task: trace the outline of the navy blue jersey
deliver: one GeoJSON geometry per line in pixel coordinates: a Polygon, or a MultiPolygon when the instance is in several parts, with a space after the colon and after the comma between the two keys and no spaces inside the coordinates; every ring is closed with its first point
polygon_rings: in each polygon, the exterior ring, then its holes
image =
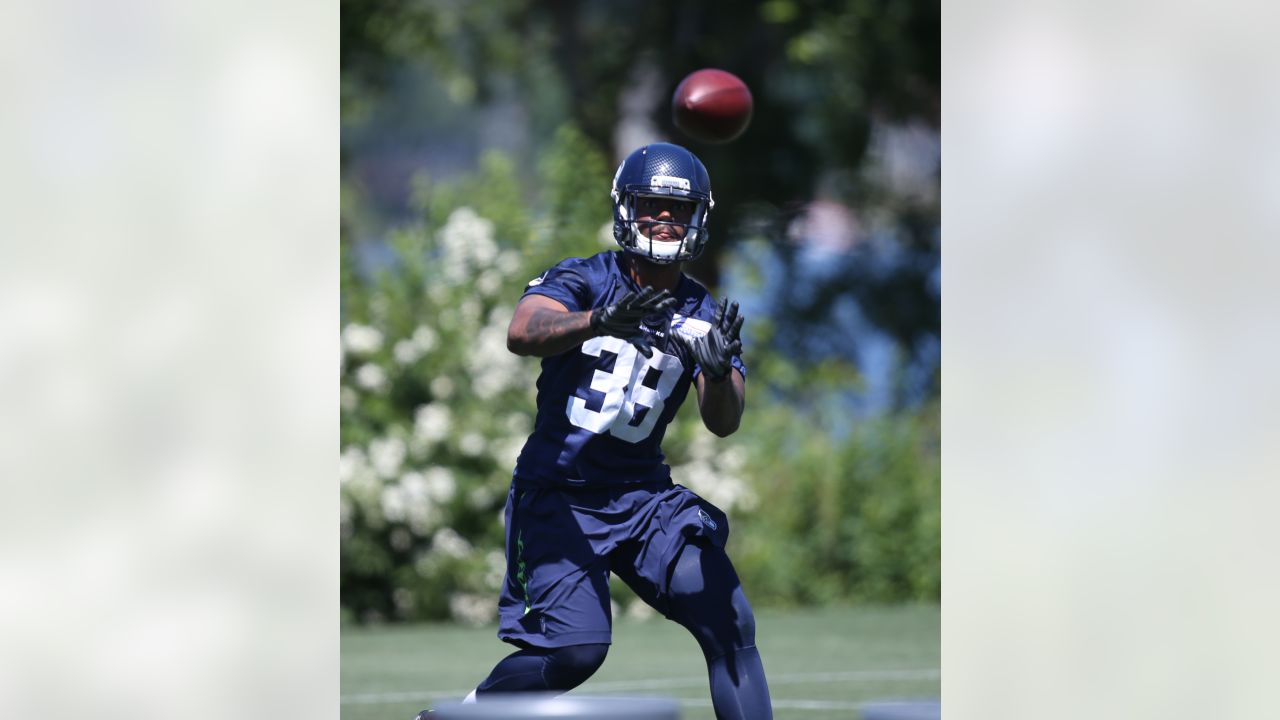
{"type": "MultiPolygon", "coordinates": [[[[699,337],[707,332],[717,304],[704,286],[684,275],[673,294],[678,304],[656,323],[647,318],[643,328],[654,348],[653,356],[646,359],[626,340],[610,336],[595,337],[559,355],[544,358],[537,386],[537,416],[534,429],[517,460],[515,480],[516,487],[596,487],[665,480],[670,476],[660,445],[667,426],[687,396],[691,382],[702,370],[670,336],[676,332],[699,337]]],[[[541,294],[561,302],[572,312],[612,305],[627,293],[640,290],[623,267],[622,252],[616,251],[563,261],[530,282],[524,294],[541,294]]],[[[745,377],[746,369],[737,356],[732,362],[745,377]]]]}

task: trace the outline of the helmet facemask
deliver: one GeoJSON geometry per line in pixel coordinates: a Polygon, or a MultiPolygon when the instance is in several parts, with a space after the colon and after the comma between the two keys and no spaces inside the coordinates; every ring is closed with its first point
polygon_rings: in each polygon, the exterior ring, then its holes
{"type": "Polygon", "coordinates": [[[709,238],[709,232],[704,225],[713,203],[710,197],[703,200],[674,193],[644,192],[627,191],[622,193],[614,192],[615,216],[615,236],[622,235],[618,240],[625,250],[658,264],[667,264],[693,260],[701,254],[709,238]],[[664,220],[638,221],[637,202],[640,197],[657,197],[683,200],[693,207],[688,223],[672,219],[664,220]],[[683,236],[678,240],[653,240],[642,231],[647,230],[652,234],[653,229],[662,225],[683,228],[683,236]]]}

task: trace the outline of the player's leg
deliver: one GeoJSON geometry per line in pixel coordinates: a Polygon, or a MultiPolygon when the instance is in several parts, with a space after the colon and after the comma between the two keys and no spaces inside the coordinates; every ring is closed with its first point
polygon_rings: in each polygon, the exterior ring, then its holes
{"type": "Polygon", "coordinates": [[[611,556],[611,569],[649,605],[692,632],[707,661],[714,710],[720,720],[758,720],[772,718],[771,703],[762,663],[755,645],[755,619],[732,564],[723,549],[729,534],[728,518],[717,508],[680,485],[656,494],[641,515],[649,519],[611,556]]]}
{"type": "Polygon", "coordinates": [[[722,549],[703,538],[696,540],[666,536],[649,542],[670,542],[675,558],[668,563],[659,559],[665,554],[651,547],[642,553],[643,545],[633,544],[621,549],[613,558],[613,571],[635,591],[638,597],[669,618],[690,630],[701,648],[707,663],[713,706],[719,720],[764,720],[772,717],[770,698],[762,662],[755,644],[755,624],[754,615],[730,561],[722,549]]]}
{"type": "Polygon", "coordinates": [[[611,637],[607,560],[600,556],[580,528],[568,499],[554,490],[512,491],[507,508],[507,575],[499,603],[500,622],[499,637],[521,648],[499,662],[474,692],[478,701],[498,693],[545,691],[565,692],[581,684],[603,664],[611,637]]]}
{"type": "Polygon", "coordinates": [[[712,698],[717,717],[723,720],[762,720],[772,717],[770,697],[763,666],[755,641],[755,618],[732,564],[723,549],[703,542],[689,542],[682,550],[673,568],[667,595],[669,617],[685,627],[693,634],[704,654],[708,667],[712,698]]]}
{"type": "MultiPolygon", "coordinates": [[[[475,702],[504,693],[525,692],[566,692],[585,682],[603,663],[608,650],[609,644],[586,644],[552,648],[525,648],[509,655],[497,664],[486,679],[463,702],[475,702]]],[[[435,715],[431,710],[423,710],[415,720],[431,720],[435,715]]]]}
{"type": "Polygon", "coordinates": [[[585,682],[603,663],[608,650],[608,644],[585,644],[553,648],[532,648],[522,649],[501,660],[486,679],[475,689],[478,700],[497,693],[544,691],[565,692],[585,682]]]}

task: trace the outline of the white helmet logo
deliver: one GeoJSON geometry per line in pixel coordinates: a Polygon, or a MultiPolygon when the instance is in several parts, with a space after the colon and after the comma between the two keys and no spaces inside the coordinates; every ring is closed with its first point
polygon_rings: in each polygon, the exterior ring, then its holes
{"type": "Polygon", "coordinates": [[[667,188],[679,189],[687,192],[691,190],[691,183],[687,178],[668,176],[656,175],[651,177],[650,184],[652,189],[667,188]]]}

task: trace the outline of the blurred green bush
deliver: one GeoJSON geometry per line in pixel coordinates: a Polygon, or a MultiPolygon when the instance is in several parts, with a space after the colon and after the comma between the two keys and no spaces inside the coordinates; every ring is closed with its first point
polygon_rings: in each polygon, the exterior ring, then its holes
{"type": "MultiPolygon", "coordinates": [[[[607,190],[612,170],[603,154],[575,129],[566,126],[539,160],[534,182],[522,182],[511,160],[495,152],[484,156],[477,174],[445,184],[418,179],[414,196],[421,221],[391,234],[392,260],[365,271],[348,236],[342,238],[341,492],[341,598],[344,621],[445,619],[478,624],[493,621],[503,572],[502,513],[514,460],[532,426],[538,361],[512,356],[505,348],[505,329],[527,280],[566,256],[586,256],[613,247],[607,190]]],[[[835,433],[828,404],[812,402],[848,388],[858,377],[847,362],[801,368],[768,345],[768,325],[758,326],[745,358],[751,369],[747,415],[739,432],[723,441],[702,428],[693,399],[686,402],[663,443],[674,478],[729,512],[733,526],[730,548],[748,593],[757,604],[800,604],[852,600],[938,600],[940,590],[938,405],[857,423],[851,432],[835,433]]],[[[621,583],[615,583],[618,609],[644,615],[645,609],[621,583]]]]}

